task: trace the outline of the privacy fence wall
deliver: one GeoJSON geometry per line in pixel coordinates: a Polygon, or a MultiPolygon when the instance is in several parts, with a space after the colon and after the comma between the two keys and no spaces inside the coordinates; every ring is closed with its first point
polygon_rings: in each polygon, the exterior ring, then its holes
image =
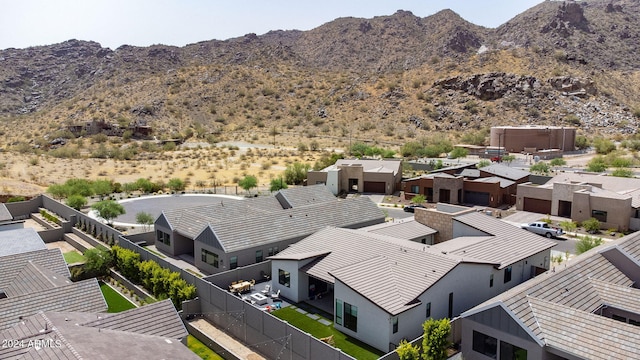
{"type": "Polygon", "coordinates": [[[56,214],[68,223],[66,232],[72,232],[87,241],[98,244],[93,238],[72,227],[79,223],[84,226],[90,234],[106,242],[110,240],[122,247],[139,253],[142,260],[153,260],[163,267],[179,273],[184,280],[196,286],[198,298],[193,301],[185,302],[182,312],[183,318],[204,317],[221,329],[237,338],[250,348],[272,359],[307,360],[348,360],[352,357],[275,317],[223,289],[233,281],[244,279],[255,279],[260,282],[265,274],[271,274],[271,265],[269,261],[235,269],[208,277],[203,279],[175,265],[137,245],[142,241],[154,242],[152,234],[132,236],[130,239],[117,230],[98,221],[45,195],[27,201],[5,204],[15,219],[26,218],[44,208],[56,214]]]}

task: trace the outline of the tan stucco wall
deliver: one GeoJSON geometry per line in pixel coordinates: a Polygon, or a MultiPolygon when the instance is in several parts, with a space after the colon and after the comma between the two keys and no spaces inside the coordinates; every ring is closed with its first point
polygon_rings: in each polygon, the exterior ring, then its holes
{"type": "Polygon", "coordinates": [[[490,146],[495,147],[502,146],[507,152],[523,152],[524,148],[547,149],[564,149],[564,151],[573,151],[575,144],[576,128],[534,127],[524,127],[520,128],[514,127],[492,127],[490,133],[490,146]]]}
{"type": "Polygon", "coordinates": [[[544,200],[552,200],[552,188],[542,188],[529,183],[517,185],[517,192],[516,209],[522,211],[524,204],[523,198],[532,198],[544,200]]]}

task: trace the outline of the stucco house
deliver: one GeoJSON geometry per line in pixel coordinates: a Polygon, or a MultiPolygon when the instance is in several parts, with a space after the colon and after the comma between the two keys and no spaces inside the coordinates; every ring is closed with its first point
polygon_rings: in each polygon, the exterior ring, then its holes
{"type": "Polygon", "coordinates": [[[421,324],[428,318],[450,318],[548,269],[551,248],[555,243],[483,214],[471,212],[449,217],[452,238],[439,244],[429,245],[361,229],[324,228],[271,257],[273,286],[282,296],[295,302],[304,301],[318,296],[329,297],[333,300],[334,327],[347,335],[360,340],[382,351],[394,350],[401,339],[414,339],[422,333],[421,324]]]}
{"type": "Polygon", "coordinates": [[[490,146],[503,148],[508,152],[519,152],[535,153],[541,149],[558,149],[562,151],[573,151],[575,146],[576,131],[576,127],[541,126],[530,125],[526,126],[500,126],[492,127],[490,131],[490,146]]]}
{"type": "Polygon", "coordinates": [[[309,171],[307,175],[307,185],[325,184],[334,195],[344,192],[393,194],[399,187],[402,177],[402,160],[387,160],[349,159],[339,159],[335,164],[318,171],[309,171]]]}
{"type": "Polygon", "coordinates": [[[465,168],[456,174],[440,172],[427,174],[417,177],[404,180],[401,187],[404,192],[405,199],[409,200],[419,194],[424,195],[428,202],[438,202],[454,204],[464,204],[497,207],[504,204],[514,204],[518,184],[524,183],[528,181],[530,173],[500,164],[495,164],[476,170],[465,168]]]}
{"type": "Polygon", "coordinates": [[[318,230],[327,226],[357,228],[384,222],[385,214],[368,198],[338,199],[323,184],[282,190],[273,196],[264,196],[238,201],[221,201],[208,205],[165,211],[155,220],[156,248],[172,255],[186,254],[194,257],[195,266],[208,275],[260,262],[318,230]]]}
{"type": "Polygon", "coordinates": [[[518,185],[516,209],[569,218],[578,223],[593,217],[599,220],[603,229],[609,229],[613,228],[619,231],[634,230],[640,230],[640,179],[623,178],[601,175],[581,173],[563,173],[554,177],[542,185],[527,183],[518,185]]]}
{"type": "Polygon", "coordinates": [[[461,314],[462,330],[462,350],[465,359],[476,360],[501,359],[538,359],[545,360],[574,359],[640,359],[640,288],[640,235],[632,234],[596,248],[571,260],[536,278],[495,297],[461,314]]]}

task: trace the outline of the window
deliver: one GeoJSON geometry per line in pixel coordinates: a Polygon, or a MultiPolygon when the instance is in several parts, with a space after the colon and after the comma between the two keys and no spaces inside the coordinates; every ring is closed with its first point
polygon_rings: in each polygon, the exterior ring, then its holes
{"type": "Polygon", "coordinates": [[[157,241],[167,245],[170,245],[170,234],[168,234],[162,231],[158,230],[156,232],[157,237],[157,241]]]}
{"type": "Polygon", "coordinates": [[[631,325],[640,326],[640,321],[636,321],[636,320],[630,318],[629,320],[629,324],[631,325]]]}
{"type": "Polygon", "coordinates": [[[398,316],[396,316],[392,318],[392,322],[393,332],[394,334],[398,332],[398,316]]]}
{"type": "Polygon", "coordinates": [[[432,317],[431,316],[431,302],[430,302],[426,304],[426,318],[432,317]]]}
{"type": "Polygon", "coordinates": [[[490,288],[493,287],[494,280],[494,276],[492,273],[490,276],[490,288]]]}
{"type": "Polygon", "coordinates": [[[607,213],[606,211],[596,210],[592,210],[592,217],[596,219],[601,222],[607,222],[607,213]]]}
{"type": "Polygon", "coordinates": [[[219,267],[219,262],[218,255],[205,249],[202,249],[201,256],[202,261],[217,268],[219,267]]]}
{"type": "Polygon", "coordinates": [[[420,192],[419,187],[419,185],[412,185],[411,188],[411,193],[419,194],[418,193],[420,192]]]}
{"type": "Polygon", "coordinates": [[[263,260],[263,251],[261,250],[257,250],[256,253],[256,263],[262,262],[263,260]]]}
{"type": "Polygon", "coordinates": [[[621,316],[614,314],[612,314],[612,319],[615,320],[620,321],[626,323],[627,321],[626,317],[621,316]]]}
{"type": "Polygon", "coordinates": [[[344,305],[344,327],[351,330],[355,332],[357,332],[357,307],[353,305],[349,304],[345,302],[344,305]]]}
{"type": "Polygon", "coordinates": [[[280,247],[276,246],[273,248],[274,253],[275,254],[273,255],[278,254],[279,250],[279,248],[280,247]]]}
{"type": "Polygon", "coordinates": [[[448,308],[448,318],[451,319],[453,318],[453,292],[451,293],[449,293],[448,308]]]}
{"type": "Polygon", "coordinates": [[[274,255],[273,248],[269,247],[271,248],[268,248],[268,256],[272,256],[274,255]]]}
{"type": "Polygon", "coordinates": [[[336,298],[335,311],[335,323],[341,325],[343,324],[343,310],[342,312],[343,305],[341,300],[337,299],[336,298]]]}
{"type": "Polygon", "coordinates": [[[512,273],[512,266],[505,268],[504,277],[504,283],[511,281],[512,273]]]}
{"type": "Polygon", "coordinates": [[[280,284],[286,287],[290,287],[290,272],[281,269],[280,268],[278,272],[279,276],[278,278],[279,280],[279,284],[280,284]]]}
{"type": "Polygon", "coordinates": [[[523,349],[511,344],[504,341],[500,341],[500,360],[527,360],[527,350],[523,349]]]}
{"type": "Polygon", "coordinates": [[[489,357],[496,359],[497,357],[497,339],[473,330],[473,338],[472,349],[477,352],[489,357]]]}
{"type": "Polygon", "coordinates": [[[234,269],[238,267],[238,262],[237,264],[238,259],[237,256],[232,256],[234,257],[230,257],[230,269],[234,269]]]}

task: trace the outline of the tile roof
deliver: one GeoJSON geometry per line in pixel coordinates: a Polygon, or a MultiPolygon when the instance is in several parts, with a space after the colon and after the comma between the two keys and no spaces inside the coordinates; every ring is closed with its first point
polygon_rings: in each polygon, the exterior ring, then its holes
{"type": "Polygon", "coordinates": [[[188,333],[171,300],[168,299],[163,301],[158,302],[115,314],[101,314],[100,318],[81,324],[81,326],[130,332],[141,334],[165,337],[179,339],[186,337],[188,333]]]}
{"type": "Polygon", "coordinates": [[[622,270],[629,264],[623,263],[620,269],[604,256],[609,251],[614,251],[623,256],[630,256],[636,265],[640,259],[640,234],[633,234],[592,250],[573,259],[557,270],[550,271],[511,289],[485,302],[462,314],[463,318],[496,306],[505,306],[523,326],[538,339],[551,346],[587,359],[616,358],[637,358],[640,353],[640,331],[637,327],[592,313],[605,304],[639,314],[640,290],[630,287],[635,284],[622,270]],[[603,344],[607,344],[607,356],[602,357],[603,344]],[[627,344],[620,344],[627,335],[627,344]],[[636,352],[628,353],[630,347],[636,352]]]}
{"type": "MultiPolygon", "coordinates": [[[[178,338],[173,337],[126,330],[88,326],[80,323],[99,317],[103,319],[121,314],[106,314],[67,312],[52,312],[46,311],[27,317],[20,322],[13,326],[0,332],[0,339],[12,340],[21,339],[27,344],[40,344],[40,346],[24,346],[12,348],[0,348],[0,359],[74,359],[102,359],[106,360],[133,359],[174,359],[195,360],[200,358],[180,342],[178,338]]],[[[132,317],[132,321],[141,319],[135,314],[140,311],[152,318],[159,316],[166,318],[166,312],[176,319],[169,327],[176,327],[178,323],[182,324],[175,310],[167,308],[163,305],[149,305],[125,312],[132,317]]],[[[187,334],[183,327],[182,337],[187,334]]]]}
{"type": "Polygon", "coordinates": [[[0,231],[0,256],[4,256],[42,249],[46,249],[45,243],[36,231],[32,228],[23,228],[19,229],[16,229],[0,231]]]}
{"type": "Polygon", "coordinates": [[[337,279],[361,294],[391,314],[396,314],[415,306],[414,300],[463,260],[455,256],[447,256],[432,250],[425,245],[360,230],[356,230],[327,227],[289,247],[269,259],[276,260],[294,259],[302,254],[318,253],[318,258],[300,269],[309,275],[333,284],[337,279]]]}
{"type": "Polygon", "coordinates": [[[29,262],[36,264],[54,273],[62,275],[65,277],[70,277],[69,271],[60,249],[44,249],[8,256],[0,257],[0,289],[6,289],[20,273],[29,262]]]}
{"type": "Polygon", "coordinates": [[[409,219],[402,219],[391,222],[387,222],[366,227],[361,229],[365,231],[372,232],[378,234],[396,237],[401,239],[410,240],[425,236],[436,234],[438,231],[418,222],[413,218],[409,219]]]}
{"type": "Polygon", "coordinates": [[[500,269],[510,265],[530,256],[552,248],[555,244],[553,241],[532,233],[500,220],[477,212],[473,212],[455,217],[454,220],[472,227],[493,236],[488,237],[453,239],[433,246],[455,255],[473,258],[499,264],[500,269]]]}
{"type": "Polygon", "coordinates": [[[23,268],[14,278],[10,284],[4,289],[7,296],[10,297],[38,292],[39,291],[61,286],[72,284],[68,277],[55,273],[41,266],[29,261],[23,268]]]}
{"type": "Polygon", "coordinates": [[[477,182],[488,183],[492,183],[499,182],[501,188],[506,188],[515,184],[515,182],[507,179],[496,176],[493,176],[489,177],[480,178],[472,180],[472,181],[477,182]]]}
{"type": "Polygon", "coordinates": [[[96,279],[94,278],[44,290],[34,293],[21,295],[0,299],[0,329],[4,329],[18,323],[20,318],[35,314],[39,311],[67,311],[90,312],[98,312],[107,310],[107,306],[99,286],[96,279]]]}
{"type": "Polygon", "coordinates": [[[0,222],[9,221],[10,221],[14,218],[13,217],[9,211],[4,203],[0,203],[0,222]]]}
{"type": "Polygon", "coordinates": [[[527,171],[522,170],[499,164],[493,164],[482,168],[481,167],[480,171],[492,174],[499,177],[515,181],[528,177],[531,174],[527,171]]]}

